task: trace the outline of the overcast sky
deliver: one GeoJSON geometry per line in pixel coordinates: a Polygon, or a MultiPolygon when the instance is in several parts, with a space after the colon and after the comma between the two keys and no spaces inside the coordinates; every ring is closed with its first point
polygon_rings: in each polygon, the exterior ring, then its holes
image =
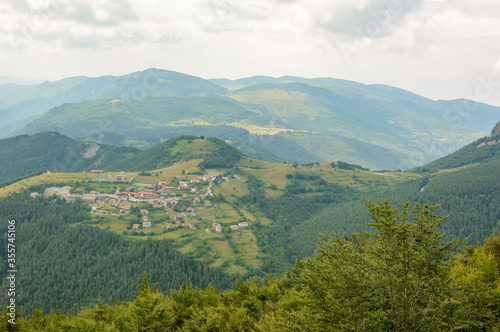
{"type": "Polygon", "coordinates": [[[0,75],[50,80],[79,75],[93,76],[120,75],[153,67],[177,71],[205,78],[238,78],[256,75],[280,76],[331,77],[357,81],[368,84],[383,83],[406,89],[434,99],[472,98],[489,104],[500,105],[500,1],[496,0],[187,0],[96,1],[85,0],[2,0],[0,7],[0,75]]]}

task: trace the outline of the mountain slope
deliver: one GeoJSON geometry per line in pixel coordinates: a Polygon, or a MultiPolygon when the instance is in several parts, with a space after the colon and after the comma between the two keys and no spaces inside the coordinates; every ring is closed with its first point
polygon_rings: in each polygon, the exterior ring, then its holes
{"type": "Polygon", "coordinates": [[[194,159],[204,159],[202,167],[207,168],[229,168],[233,167],[242,155],[239,150],[216,138],[199,139],[195,136],[182,136],[170,139],[140,153],[104,167],[107,170],[115,170],[142,171],[153,170],[167,167],[177,163],[194,159]]]}
{"type": "Polygon", "coordinates": [[[76,141],[68,137],[55,132],[46,132],[29,136],[25,135],[0,140],[0,182],[23,176],[41,170],[73,172],[84,170],[88,170],[88,168],[101,168],[114,161],[122,159],[129,155],[137,154],[139,151],[133,148],[119,147],[100,143],[76,141]]]}
{"type": "Polygon", "coordinates": [[[500,160],[500,137],[499,135],[491,137],[484,137],[469,144],[459,150],[444,157],[412,170],[412,171],[423,172],[435,172],[459,167],[475,165],[477,163],[487,163],[487,162],[500,160]]]}

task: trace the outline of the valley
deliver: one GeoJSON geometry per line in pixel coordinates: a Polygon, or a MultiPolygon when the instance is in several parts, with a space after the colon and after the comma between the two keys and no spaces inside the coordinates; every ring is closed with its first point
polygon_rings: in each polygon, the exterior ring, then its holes
{"type": "MultiPolygon", "coordinates": [[[[250,194],[248,186],[248,176],[254,176],[264,184],[263,199],[277,198],[293,189],[296,199],[322,197],[324,193],[324,186],[329,183],[347,187],[361,193],[389,187],[419,177],[419,174],[396,172],[376,173],[355,168],[348,170],[332,167],[331,163],[311,163],[307,165],[275,163],[253,159],[243,156],[234,167],[239,170],[237,175],[225,168],[203,169],[199,167],[203,160],[191,158],[209,154],[215,147],[209,139],[180,138],[161,144],[170,148],[169,155],[176,155],[183,150],[182,159],[175,162],[172,166],[139,172],[121,171],[114,172],[88,169],[80,173],[62,173],[49,171],[0,188],[0,197],[30,189],[31,196],[41,195],[50,196],[54,193],[69,202],[78,198],[92,207],[91,218],[80,223],[116,233],[129,239],[172,239],[178,251],[214,267],[223,267],[228,274],[245,275],[255,273],[261,269],[262,259],[257,239],[253,232],[255,222],[264,225],[270,225],[273,221],[252,204],[242,205],[242,198],[250,194]],[[300,182],[298,187],[291,189],[290,184],[300,182]],[[221,230],[216,230],[215,224],[221,225],[221,230]],[[147,211],[147,218],[139,211],[147,211]],[[65,188],[59,194],[57,188],[65,188]]],[[[143,151],[145,155],[155,156],[159,150],[165,150],[159,146],[151,151],[143,151]]],[[[168,160],[168,156],[162,155],[162,160],[168,160]]],[[[138,156],[145,162],[149,158],[138,156]]]]}

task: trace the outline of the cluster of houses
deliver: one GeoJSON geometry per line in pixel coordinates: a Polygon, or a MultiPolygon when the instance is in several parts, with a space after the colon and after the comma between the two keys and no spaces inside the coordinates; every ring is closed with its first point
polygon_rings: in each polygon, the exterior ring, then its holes
{"type": "MultiPolygon", "coordinates": [[[[143,228],[147,228],[151,227],[151,223],[149,220],[149,211],[145,209],[142,209],[140,210],[141,214],[141,219],[143,228]]],[[[139,224],[133,224],[132,228],[134,229],[138,229],[139,228],[139,224]]]]}
{"type": "MultiPolygon", "coordinates": [[[[222,228],[220,224],[218,223],[213,223],[211,230],[210,228],[205,229],[206,232],[210,234],[211,232],[212,234],[212,230],[216,232],[214,233],[222,233],[222,228]]],[[[233,231],[237,231],[240,228],[248,227],[248,222],[241,222],[237,225],[230,225],[230,229],[233,231]]]]}
{"type": "MultiPolygon", "coordinates": [[[[104,203],[110,200],[114,201],[112,206],[119,210],[119,215],[127,215],[131,213],[132,207],[131,203],[148,203],[154,208],[162,209],[171,208],[178,204],[182,200],[188,200],[193,204],[210,204],[209,198],[213,195],[210,189],[216,177],[208,175],[204,175],[197,179],[192,179],[188,181],[180,181],[177,187],[171,186],[165,181],[160,181],[155,185],[149,185],[146,187],[128,186],[124,191],[118,190],[113,194],[109,194],[97,192],[92,192],[80,195],[70,193],[71,188],[70,186],[46,188],[43,194],[45,196],[57,195],[64,198],[69,201],[80,199],[85,203],[89,204],[104,203]],[[205,193],[200,194],[199,184],[208,185],[205,193]]],[[[194,208],[190,206],[183,212],[181,212],[174,216],[174,221],[176,224],[185,222],[188,216],[196,216],[196,212],[194,208]]],[[[141,214],[140,222],[142,223],[142,228],[147,228],[151,227],[148,210],[140,210],[141,214]]],[[[222,228],[219,223],[214,223],[211,229],[206,229],[206,233],[222,233],[222,228]]],[[[237,225],[231,225],[230,230],[237,230],[241,227],[248,227],[248,222],[241,222],[237,225]]],[[[116,177],[116,181],[125,181],[125,172],[120,172],[116,177]]],[[[91,174],[100,174],[104,171],[98,170],[91,170],[91,174]]],[[[141,225],[136,222],[131,228],[138,229],[141,225]]],[[[210,209],[218,209],[218,205],[212,205],[210,209]]],[[[35,197],[40,193],[32,193],[31,196],[35,197]]],[[[98,207],[93,207],[92,209],[95,213],[98,207]]],[[[194,225],[190,225],[190,229],[196,229],[194,225]]]]}
{"type": "MultiPolygon", "coordinates": [[[[71,187],[69,186],[64,186],[62,187],[54,187],[46,188],[43,194],[45,196],[49,196],[56,195],[64,198],[68,201],[73,201],[77,199],[81,199],[84,203],[89,204],[93,204],[106,201],[113,198],[113,195],[103,193],[91,192],[88,194],[79,195],[70,193],[71,187]]],[[[35,192],[31,193],[31,197],[35,197],[40,193],[35,192]]]]}

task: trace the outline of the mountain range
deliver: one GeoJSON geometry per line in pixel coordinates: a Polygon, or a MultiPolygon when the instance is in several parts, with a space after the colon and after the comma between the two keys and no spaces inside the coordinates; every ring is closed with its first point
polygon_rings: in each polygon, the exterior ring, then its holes
{"type": "Polygon", "coordinates": [[[404,90],[384,85],[366,85],[355,82],[330,78],[311,79],[289,76],[278,78],[258,76],[236,80],[220,79],[208,80],[175,72],[155,68],[122,76],[76,77],[28,86],[10,84],[0,85],[0,134],[5,137],[49,131],[56,131],[73,138],[145,149],[170,138],[182,135],[212,136],[228,141],[250,157],[276,162],[319,162],[341,160],[362,165],[374,169],[406,169],[421,165],[448,154],[486,134],[500,118],[500,108],[464,100],[434,101],[404,90]]]}

